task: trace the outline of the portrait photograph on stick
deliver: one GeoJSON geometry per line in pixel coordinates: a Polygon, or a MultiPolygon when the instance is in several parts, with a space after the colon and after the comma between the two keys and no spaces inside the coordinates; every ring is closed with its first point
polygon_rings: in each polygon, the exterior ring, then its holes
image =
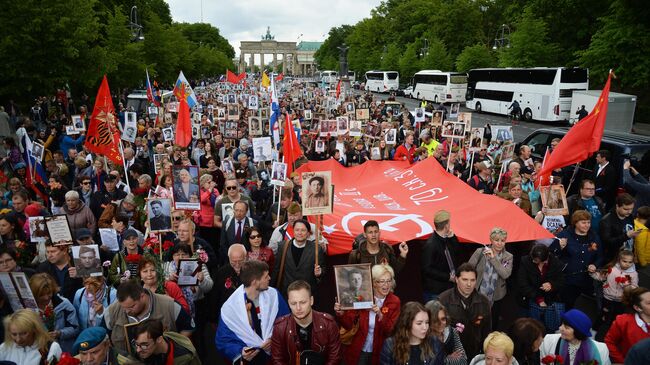
{"type": "Polygon", "coordinates": [[[64,214],[62,215],[56,215],[45,218],[46,225],[50,236],[50,239],[54,246],[67,245],[73,244],[73,240],[67,216],[64,214]]]}
{"type": "Polygon", "coordinates": [[[179,262],[177,271],[178,279],[177,284],[180,286],[194,286],[198,284],[198,278],[194,275],[201,270],[200,264],[197,259],[179,259],[179,262]]]}
{"type": "Polygon", "coordinates": [[[271,183],[272,185],[281,186],[285,185],[287,165],[286,163],[274,161],[272,166],[271,183]]]}
{"type": "Polygon", "coordinates": [[[172,204],[170,199],[162,198],[153,198],[151,199],[147,199],[147,209],[149,225],[151,232],[160,232],[171,231],[172,227],[171,214],[171,208],[172,204]]]}
{"type": "Polygon", "coordinates": [[[183,166],[175,165],[173,168],[173,188],[175,209],[194,210],[200,210],[200,201],[198,176],[199,172],[198,166],[183,166]]]}
{"type": "Polygon", "coordinates": [[[563,185],[559,184],[555,184],[553,185],[540,187],[541,198],[543,207],[546,208],[546,215],[552,216],[559,215],[568,215],[568,205],[566,199],[566,194],[563,185]]]}
{"type": "Polygon", "coordinates": [[[334,265],[335,280],[337,293],[338,302],[341,306],[341,310],[348,310],[367,309],[372,308],[374,301],[371,271],[371,264],[366,264],[334,265]]]}
{"type": "Polygon", "coordinates": [[[331,171],[321,171],[317,172],[303,172],[301,176],[302,178],[302,200],[303,214],[307,216],[309,215],[330,214],[332,213],[332,198],[331,171]]]}
{"type": "Polygon", "coordinates": [[[72,251],[75,268],[76,268],[78,277],[102,276],[103,275],[98,245],[94,244],[88,245],[72,246],[72,251]]]}

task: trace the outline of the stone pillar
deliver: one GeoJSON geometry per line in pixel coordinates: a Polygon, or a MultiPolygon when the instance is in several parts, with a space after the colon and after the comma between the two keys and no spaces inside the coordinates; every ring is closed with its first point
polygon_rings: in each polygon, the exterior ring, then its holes
{"type": "Polygon", "coordinates": [[[274,52],[273,55],[273,65],[272,63],[273,70],[271,71],[275,72],[277,69],[277,53],[274,52]]]}
{"type": "Polygon", "coordinates": [[[287,72],[287,62],[288,58],[286,53],[284,54],[283,55],[282,66],[282,70],[283,74],[286,74],[287,72]]]}
{"type": "Polygon", "coordinates": [[[263,71],[265,66],[264,58],[265,54],[264,53],[260,53],[260,61],[261,59],[260,67],[260,71],[263,71]]]}
{"type": "Polygon", "coordinates": [[[242,51],[240,54],[238,73],[241,73],[245,71],[245,55],[242,51]]]}
{"type": "Polygon", "coordinates": [[[296,53],[292,54],[292,70],[295,75],[299,75],[299,71],[300,71],[298,67],[299,66],[296,53]]]}
{"type": "Polygon", "coordinates": [[[251,53],[249,59],[249,66],[251,74],[253,71],[254,73],[254,53],[251,53]]]}

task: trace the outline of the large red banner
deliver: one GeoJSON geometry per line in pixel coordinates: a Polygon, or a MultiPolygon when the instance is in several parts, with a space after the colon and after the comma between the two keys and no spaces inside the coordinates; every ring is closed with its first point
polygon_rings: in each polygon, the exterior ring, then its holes
{"type": "Polygon", "coordinates": [[[312,161],[300,168],[298,172],[315,171],[331,171],[334,187],[334,205],[333,214],[323,216],[323,233],[329,242],[328,254],[342,254],[350,252],[354,237],[363,232],[363,225],[369,220],[375,220],[380,224],[382,240],[393,243],[428,237],[433,231],[433,217],[438,210],[450,211],[452,229],[459,239],[466,242],[489,243],[489,231],[496,226],[502,228],[508,232],[507,242],[514,242],[554,237],[513,203],[495,196],[481,194],[454,176],[446,172],[435,159],[430,158],[411,166],[405,161],[370,161],[358,166],[346,168],[333,159],[318,162],[312,161]]]}

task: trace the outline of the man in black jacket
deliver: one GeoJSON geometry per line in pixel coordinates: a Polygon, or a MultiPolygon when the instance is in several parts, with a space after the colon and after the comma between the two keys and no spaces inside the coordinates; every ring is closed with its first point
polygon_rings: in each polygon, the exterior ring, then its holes
{"type": "Polygon", "coordinates": [[[633,250],[633,239],[640,233],[634,230],[634,223],[631,215],[634,207],[635,199],[630,195],[626,193],[619,195],[616,199],[616,206],[607,214],[603,218],[600,223],[599,230],[601,240],[603,244],[604,262],[609,262],[616,258],[619,251],[623,245],[626,249],[633,250]]]}
{"type": "Polygon", "coordinates": [[[50,244],[46,244],[46,252],[47,260],[39,265],[37,269],[37,273],[49,273],[55,280],[60,288],[60,294],[67,299],[73,302],[76,291],[84,286],[82,279],[77,277],[77,272],[75,267],[71,265],[71,258],[68,252],[68,246],[54,246],[50,244]]]}
{"type": "Polygon", "coordinates": [[[616,192],[618,185],[618,177],[614,168],[610,162],[611,158],[611,153],[606,150],[599,150],[596,155],[596,160],[597,164],[594,168],[594,173],[593,180],[596,186],[596,195],[602,198],[608,209],[612,208],[616,196],[616,192]]]}
{"type": "Polygon", "coordinates": [[[450,215],[448,211],[441,210],[436,213],[434,217],[434,224],[435,230],[424,246],[421,261],[421,275],[423,286],[424,303],[437,298],[439,294],[453,286],[455,282],[455,270],[458,264],[458,241],[451,229],[450,224],[450,215]]]}

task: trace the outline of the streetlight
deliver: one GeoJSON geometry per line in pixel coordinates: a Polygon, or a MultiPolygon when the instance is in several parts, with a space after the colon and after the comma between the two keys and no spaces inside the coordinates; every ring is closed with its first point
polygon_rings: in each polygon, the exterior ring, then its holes
{"type": "Polygon", "coordinates": [[[496,50],[503,47],[508,48],[510,47],[510,33],[511,31],[508,25],[502,24],[500,28],[497,31],[495,36],[494,43],[492,49],[496,50]]]}
{"type": "Polygon", "coordinates": [[[424,42],[423,46],[420,51],[420,57],[423,57],[428,55],[428,47],[429,49],[428,39],[426,38],[424,38],[424,42]]]}
{"type": "Polygon", "coordinates": [[[132,38],[131,40],[134,42],[144,41],[143,26],[138,23],[137,14],[137,6],[132,6],[130,14],[130,21],[129,26],[131,30],[132,38]]]}

